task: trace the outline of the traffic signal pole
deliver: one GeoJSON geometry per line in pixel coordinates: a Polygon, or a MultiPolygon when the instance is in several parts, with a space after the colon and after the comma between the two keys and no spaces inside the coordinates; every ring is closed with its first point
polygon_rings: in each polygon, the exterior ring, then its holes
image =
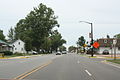
{"type": "MultiPolygon", "coordinates": [[[[91,25],[91,47],[93,44],[93,23],[85,21],[81,21],[79,22],[83,22],[91,25]]],[[[92,48],[91,57],[93,57],[94,53],[93,46],[92,48]]]]}
{"type": "MultiPolygon", "coordinates": [[[[91,47],[93,44],[93,24],[91,23],[90,22],[91,26],[91,47]]],[[[94,53],[93,46],[92,49],[91,57],[93,57],[94,53]]]]}

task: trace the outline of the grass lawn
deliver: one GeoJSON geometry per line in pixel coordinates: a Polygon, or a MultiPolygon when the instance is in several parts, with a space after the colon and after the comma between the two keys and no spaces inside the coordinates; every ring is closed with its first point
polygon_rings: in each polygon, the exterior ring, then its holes
{"type": "Polygon", "coordinates": [[[23,55],[12,54],[14,55],[10,55],[6,56],[5,54],[4,58],[8,58],[15,57],[24,56],[22,57],[27,56],[32,56],[29,54],[24,54],[26,55],[22,54],[23,55]]]}
{"type": "Polygon", "coordinates": [[[117,60],[107,60],[107,61],[115,63],[120,64],[120,59],[115,59],[117,60]]]}

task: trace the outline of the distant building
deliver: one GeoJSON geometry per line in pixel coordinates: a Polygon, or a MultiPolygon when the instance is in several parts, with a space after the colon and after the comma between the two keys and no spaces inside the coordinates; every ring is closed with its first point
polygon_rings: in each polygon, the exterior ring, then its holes
{"type": "Polygon", "coordinates": [[[19,53],[26,53],[25,47],[25,43],[21,40],[19,39],[17,40],[11,44],[12,48],[11,52],[12,51],[14,53],[18,52],[19,53]]]}
{"type": "MultiPolygon", "coordinates": [[[[103,51],[108,50],[110,54],[113,53],[114,53],[114,51],[113,42],[114,38],[100,38],[102,39],[98,39],[98,42],[100,45],[98,52],[100,54],[104,53],[103,52],[103,51]]],[[[117,39],[116,48],[116,53],[119,54],[120,54],[120,39],[117,39]]]]}

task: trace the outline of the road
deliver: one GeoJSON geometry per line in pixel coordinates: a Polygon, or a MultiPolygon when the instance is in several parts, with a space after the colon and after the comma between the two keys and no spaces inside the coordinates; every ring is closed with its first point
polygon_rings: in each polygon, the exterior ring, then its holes
{"type": "Polygon", "coordinates": [[[28,58],[23,59],[25,58],[21,59],[0,59],[0,80],[3,79],[13,79],[22,74],[35,68],[38,66],[39,66],[49,61],[50,60],[57,58],[59,56],[53,55],[43,55],[45,56],[40,56],[28,58]]]}
{"type": "Polygon", "coordinates": [[[85,57],[75,54],[67,54],[65,55],[50,55],[35,57],[30,58],[26,59],[22,59],[4,60],[2,61],[6,61],[7,64],[0,62],[0,79],[10,79],[27,80],[120,80],[120,67],[116,67],[102,62],[101,61],[105,59],[98,59],[85,57]]]}

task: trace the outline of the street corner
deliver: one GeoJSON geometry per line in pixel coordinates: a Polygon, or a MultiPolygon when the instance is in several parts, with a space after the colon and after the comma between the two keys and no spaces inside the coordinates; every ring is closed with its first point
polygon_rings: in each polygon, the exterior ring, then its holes
{"type": "Polygon", "coordinates": [[[100,61],[103,63],[107,63],[107,60],[102,60],[104,61],[100,61]]]}
{"type": "Polygon", "coordinates": [[[0,57],[0,59],[9,59],[5,57],[4,57],[0,57]]]}
{"type": "Polygon", "coordinates": [[[21,58],[31,58],[28,56],[26,57],[18,57],[21,58]]]}
{"type": "Polygon", "coordinates": [[[90,58],[97,58],[97,56],[92,56],[94,57],[88,56],[90,58]]]}

